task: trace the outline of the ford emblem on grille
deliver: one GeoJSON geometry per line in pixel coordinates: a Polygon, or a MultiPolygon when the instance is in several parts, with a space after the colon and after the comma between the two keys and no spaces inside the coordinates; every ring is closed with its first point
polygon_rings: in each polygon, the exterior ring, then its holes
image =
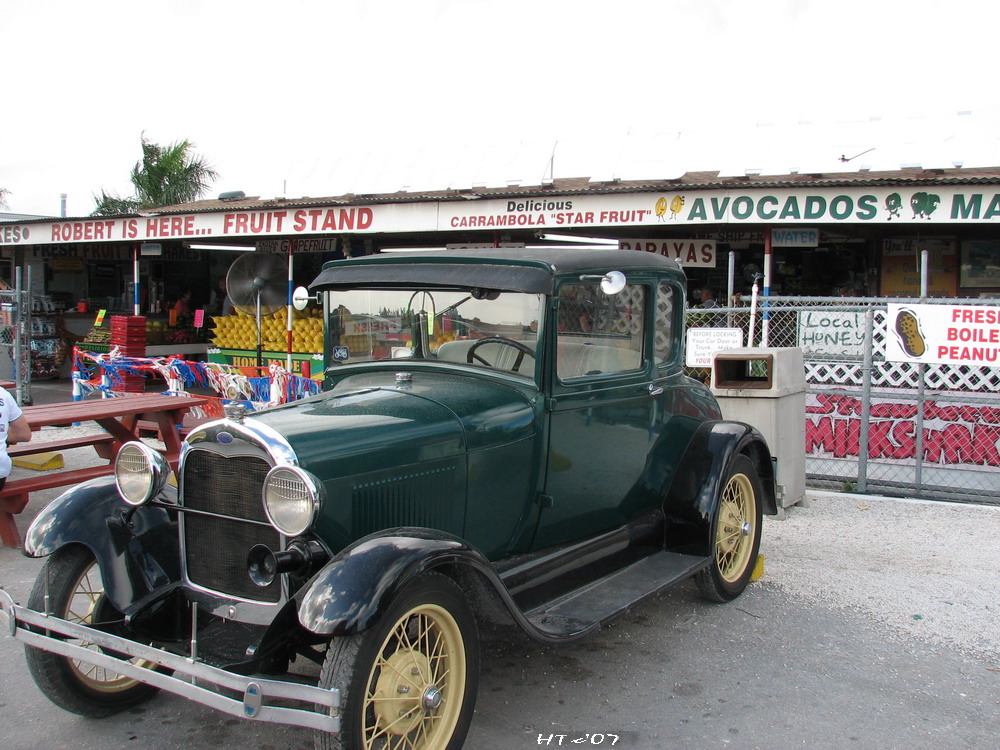
{"type": "Polygon", "coordinates": [[[233,435],[227,432],[221,432],[217,434],[217,440],[219,443],[226,444],[233,442],[233,435]]]}

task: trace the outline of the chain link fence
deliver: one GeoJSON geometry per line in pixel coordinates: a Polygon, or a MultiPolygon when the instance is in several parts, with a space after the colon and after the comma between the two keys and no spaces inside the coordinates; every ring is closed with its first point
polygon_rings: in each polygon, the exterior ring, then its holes
{"type": "MultiPolygon", "coordinates": [[[[1000,504],[1000,368],[895,362],[886,360],[887,306],[890,302],[930,304],[996,305],[996,300],[772,297],[760,298],[753,317],[749,307],[688,309],[687,325],[739,328],[752,346],[801,347],[804,353],[806,385],[806,473],[809,486],[906,496],[1000,504]]],[[[704,378],[705,371],[691,370],[695,377],[704,378]]]]}

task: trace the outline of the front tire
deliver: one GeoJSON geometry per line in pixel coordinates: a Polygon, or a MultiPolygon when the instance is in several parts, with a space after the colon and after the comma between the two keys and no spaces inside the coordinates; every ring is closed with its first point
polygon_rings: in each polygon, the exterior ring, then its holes
{"type": "Polygon", "coordinates": [[[337,735],[316,733],[316,750],[458,750],[462,746],[472,718],[478,683],[479,644],[475,619],[459,587],[447,577],[434,573],[422,576],[397,597],[375,626],[360,634],[332,639],[320,677],[320,686],[340,688],[341,732],[337,735]]]}
{"type": "Polygon", "coordinates": [[[762,486],[755,467],[748,457],[742,454],[735,457],[730,464],[712,523],[713,537],[712,563],[697,574],[695,580],[702,595],[711,601],[728,602],[739,596],[749,583],[757,558],[761,538],[762,516],[762,486]]]}
{"type": "MultiPolygon", "coordinates": [[[[94,718],[106,717],[146,701],[157,693],[158,689],[109,670],[36,648],[25,647],[29,671],[40,690],[54,703],[67,711],[94,718]]],[[[61,619],[86,625],[120,619],[121,615],[110,604],[105,596],[100,568],[91,552],[83,547],[76,546],[62,548],[49,557],[37,579],[28,600],[29,609],[46,612],[46,588],[49,596],[48,611],[61,619]]],[[[95,645],[75,639],[74,644],[100,650],[95,645]]]]}

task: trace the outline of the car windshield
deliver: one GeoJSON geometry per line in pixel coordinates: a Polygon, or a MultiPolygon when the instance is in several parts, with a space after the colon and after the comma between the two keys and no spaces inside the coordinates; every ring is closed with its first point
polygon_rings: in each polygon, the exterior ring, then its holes
{"type": "Polygon", "coordinates": [[[330,312],[328,326],[332,339],[331,359],[333,364],[349,364],[394,358],[407,358],[462,363],[504,371],[527,377],[534,376],[534,359],[543,307],[543,296],[481,289],[434,290],[412,289],[330,291],[327,308],[330,312]]]}

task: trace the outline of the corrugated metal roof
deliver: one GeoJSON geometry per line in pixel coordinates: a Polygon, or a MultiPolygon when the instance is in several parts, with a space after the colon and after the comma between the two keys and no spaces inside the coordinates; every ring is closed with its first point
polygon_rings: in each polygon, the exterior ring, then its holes
{"type": "MultiPolygon", "coordinates": [[[[870,187],[902,185],[955,185],[1000,184],[1000,167],[923,169],[918,168],[893,171],[857,171],[837,173],[794,173],[783,175],[720,176],[719,171],[702,171],[688,172],[675,179],[666,179],[594,181],[587,177],[573,178],[557,178],[550,184],[487,187],[373,194],[348,194],[324,197],[276,198],[247,197],[237,200],[200,200],[146,211],[143,215],[165,215],[191,213],[350,205],[354,206],[401,203],[432,202],[548,196],[618,194],[648,192],[668,192],[722,189],[738,189],[742,190],[819,187],[870,187]]],[[[37,221],[51,221],[53,217],[48,217],[37,221]]]]}
{"type": "Polygon", "coordinates": [[[10,213],[6,212],[0,212],[0,222],[11,221],[24,222],[30,220],[45,220],[50,221],[56,217],[33,214],[10,213]]]}
{"type": "Polygon", "coordinates": [[[372,194],[346,194],[338,196],[264,199],[253,197],[235,201],[205,200],[158,208],[154,213],[161,214],[264,209],[279,207],[308,207],[338,205],[360,205],[538,196],[624,193],[735,188],[744,189],[773,189],[777,188],[879,186],[926,184],[1000,184],[1000,167],[961,169],[906,169],[897,171],[808,174],[731,176],[721,177],[718,171],[689,172],[675,180],[592,181],[588,178],[559,178],[547,185],[492,187],[372,194]]]}

